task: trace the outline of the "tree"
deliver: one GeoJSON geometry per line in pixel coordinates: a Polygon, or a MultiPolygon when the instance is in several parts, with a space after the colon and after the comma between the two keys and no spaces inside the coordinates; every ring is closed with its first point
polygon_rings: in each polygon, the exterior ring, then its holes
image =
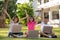
{"type": "Polygon", "coordinates": [[[2,9],[4,2],[2,1],[0,1],[0,17],[2,14],[2,9]]]}
{"type": "Polygon", "coordinates": [[[29,0],[31,2],[34,0],[29,0]]]}
{"type": "Polygon", "coordinates": [[[16,8],[17,10],[16,1],[18,0],[10,0],[12,1],[9,0],[8,5],[8,12],[12,19],[14,15],[15,17],[16,13],[16,8]],[[13,14],[13,15],[12,16],[12,14],[13,14]]]}
{"type": "Polygon", "coordinates": [[[6,10],[10,15],[12,17],[16,15],[15,12],[16,14],[16,1],[18,0],[3,0],[5,1],[0,1],[0,26],[1,28],[6,26],[4,26],[6,23],[5,19],[6,21],[6,16],[2,10],[2,8],[5,9],[6,9],[6,10]],[[3,19],[1,18],[4,17],[3,19]],[[12,16],[12,14],[13,14],[13,15],[12,16]],[[2,20],[3,20],[3,21],[2,22],[2,20]],[[3,24],[4,24],[4,25],[3,26],[3,24]]]}
{"type": "MultiPolygon", "coordinates": [[[[31,2],[27,4],[28,3],[21,4],[17,4],[17,7],[16,5],[16,1],[18,0],[8,0],[8,6],[6,6],[7,10],[7,11],[11,17],[12,18],[14,17],[12,16],[18,15],[19,18],[22,18],[26,16],[24,10],[27,10],[28,14],[33,16],[33,11],[32,2],[31,2]],[[17,11],[16,12],[16,10],[17,10],[17,11]]],[[[2,7],[5,6],[3,5],[7,3],[3,1],[0,1],[1,5],[0,6],[0,16],[2,13],[2,7]]],[[[27,24],[25,22],[27,21],[25,20],[21,23],[27,24]]],[[[6,19],[5,17],[4,21],[6,19]]],[[[7,16],[7,18],[8,18],[8,17],[7,16]]]]}
{"type": "Polygon", "coordinates": [[[7,12],[7,10],[8,0],[4,0],[4,5],[2,11],[2,15],[0,17],[0,27],[2,28],[6,27],[5,22],[6,15],[5,14],[4,10],[5,8],[7,12]]]}
{"type": "MultiPolygon", "coordinates": [[[[31,3],[26,4],[28,3],[24,3],[22,4],[17,4],[17,14],[19,18],[21,18],[26,17],[25,12],[26,9],[27,11],[27,13],[32,16],[33,16],[33,8],[31,3]]],[[[25,24],[26,24],[26,20],[23,20],[22,23],[25,24]]]]}

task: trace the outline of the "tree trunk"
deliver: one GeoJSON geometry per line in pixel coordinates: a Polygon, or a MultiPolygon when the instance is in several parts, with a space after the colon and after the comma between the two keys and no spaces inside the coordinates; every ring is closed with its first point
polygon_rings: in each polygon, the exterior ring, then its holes
{"type": "Polygon", "coordinates": [[[7,12],[7,10],[8,0],[4,0],[4,5],[2,11],[2,15],[0,17],[0,28],[5,28],[6,27],[6,23],[5,22],[6,16],[3,10],[6,9],[7,12]]]}

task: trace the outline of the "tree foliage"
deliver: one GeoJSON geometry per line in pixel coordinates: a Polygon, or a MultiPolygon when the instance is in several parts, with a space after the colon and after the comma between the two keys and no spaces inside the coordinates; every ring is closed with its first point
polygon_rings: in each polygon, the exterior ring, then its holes
{"type": "MultiPolygon", "coordinates": [[[[17,4],[17,14],[19,18],[21,18],[26,17],[25,12],[26,9],[28,14],[29,15],[33,16],[33,10],[32,3],[27,3],[29,4],[25,3],[22,3],[24,4],[17,4]]],[[[26,24],[26,20],[25,21],[24,19],[23,24],[26,24]]]]}
{"type": "Polygon", "coordinates": [[[16,1],[18,0],[12,0],[8,2],[8,12],[10,15],[12,17],[16,15],[16,8],[17,10],[16,1]]]}
{"type": "Polygon", "coordinates": [[[3,1],[0,1],[0,17],[2,13],[2,9],[4,2],[3,1]]]}
{"type": "MultiPolygon", "coordinates": [[[[16,5],[16,1],[18,0],[9,0],[8,3],[8,8],[7,9],[10,16],[12,17],[16,15],[15,13],[16,13],[17,6],[16,5]],[[13,14],[13,15],[12,16],[12,14],[13,14]]],[[[0,1],[0,16],[2,13],[2,8],[4,4],[4,1],[0,1]]]]}
{"type": "Polygon", "coordinates": [[[21,18],[27,16],[25,15],[25,11],[26,9],[28,14],[33,16],[33,9],[32,5],[26,4],[28,3],[23,3],[25,4],[17,4],[17,15],[21,18]]]}
{"type": "MultiPolygon", "coordinates": [[[[26,17],[24,9],[25,11],[26,9],[28,14],[33,16],[33,9],[32,2],[20,4],[21,3],[16,4],[16,1],[18,0],[9,0],[8,2],[8,6],[7,10],[9,14],[11,17],[12,18],[14,17],[12,16],[18,15],[19,19],[20,18],[26,17]]],[[[2,12],[2,6],[3,8],[4,1],[0,1],[0,16],[2,12]]],[[[25,24],[26,24],[26,20],[23,20],[22,23],[25,24]]]]}

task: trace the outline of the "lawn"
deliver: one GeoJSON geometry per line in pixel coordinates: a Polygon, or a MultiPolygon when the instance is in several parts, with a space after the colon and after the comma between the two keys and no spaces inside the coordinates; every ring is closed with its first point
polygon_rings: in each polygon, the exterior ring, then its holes
{"type": "MultiPolygon", "coordinates": [[[[0,28],[0,40],[60,40],[60,27],[56,28],[53,28],[54,33],[55,32],[58,37],[59,38],[45,38],[39,37],[41,38],[34,39],[22,38],[11,38],[7,37],[9,29],[10,28],[0,28]]],[[[27,27],[23,27],[22,30],[23,32],[27,31],[27,27]]],[[[36,30],[40,30],[40,27],[36,27],[36,30]]]]}

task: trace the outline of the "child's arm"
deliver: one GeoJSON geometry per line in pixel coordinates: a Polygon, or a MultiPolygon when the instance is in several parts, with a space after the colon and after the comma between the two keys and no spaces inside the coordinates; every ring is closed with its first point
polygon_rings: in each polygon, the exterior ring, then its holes
{"type": "Polygon", "coordinates": [[[36,22],[38,17],[38,16],[33,18],[35,19],[36,22]]]}
{"type": "Polygon", "coordinates": [[[25,17],[23,18],[22,18],[18,21],[21,21],[27,18],[25,17]]]}
{"type": "Polygon", "coordinates": [[[43,9],[42,7],[41,14],[41,22],[45,21],[44,20],[44,14],[43,9]]]}
{"type": "Polygon", "coordinates": [[[4,8],[4,13],[8,16],[10,21],[11,21],[11,17],[10,16],[4,8]]]}
{"type": "Polygon", "coordinates": [[[28,23],[29,20],[29,14],[28,16],[26,9],[25,11],[26,16],[27,20],[28,23]]]}

